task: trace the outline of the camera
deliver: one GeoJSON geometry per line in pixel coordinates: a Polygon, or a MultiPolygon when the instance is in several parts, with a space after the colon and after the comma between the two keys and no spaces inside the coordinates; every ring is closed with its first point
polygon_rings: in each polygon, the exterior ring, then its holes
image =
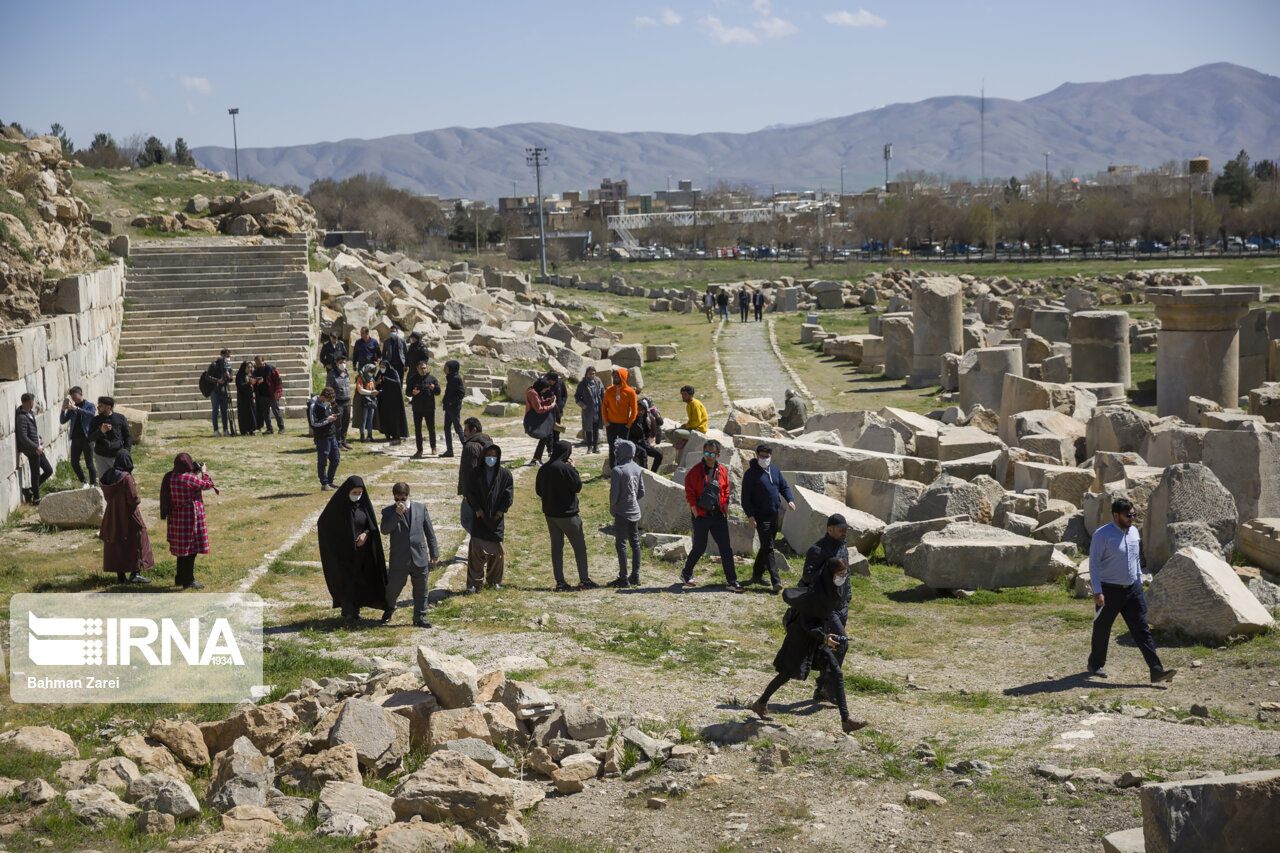
{"type": "Polygon", "coordinates": [[[203,467],[203,463],[198,460],[194,459],[192,460],[195,471],[200,471],[203,467]]]}

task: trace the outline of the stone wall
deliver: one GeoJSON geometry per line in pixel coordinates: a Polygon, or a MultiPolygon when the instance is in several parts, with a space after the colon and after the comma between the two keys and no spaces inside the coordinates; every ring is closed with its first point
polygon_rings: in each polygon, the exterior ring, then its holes
{"type": "Polygon", "coordinates": [[[51,307],[53,314],[20,329],[0,334],[0,520],[5,519],[20,502],[19,461],[16,446],[14,413],[24,392],[36,394],[37,421],[50,463],[55,466],[69,455],[67,428],[59,423],[61,405],[69,387],[79,384],[90,400],[112,392],[123,308],[124,264],[120,259],[111,267],[59,280],[51,307]]]}

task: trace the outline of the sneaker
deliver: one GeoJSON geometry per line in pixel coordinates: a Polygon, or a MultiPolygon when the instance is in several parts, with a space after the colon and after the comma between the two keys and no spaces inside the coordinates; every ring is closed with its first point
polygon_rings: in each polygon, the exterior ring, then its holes
{"type": "Polygon", "coordinates": [[[1172,680],[1178,669],[1159,668],[1150,670],[1150,677],[1151,683],[1158,683],[1172,680]]]}
{"type": "Polygon", "coordinates": [[[629,582],[631,586],[640,586],[640,578],[638,574],[634,574],[629,577],[629,582]]]}
{"type": "Polygon", "coordinates": [[[468,586],[466,590],[466,594],[470,595],[475,594],[479,592],[479,588],[472,586],[468,586]]]}
{"type": "Polygon", "coordinates": [[[864,720],[858,720],[850,718],[846,718],[841,721],[841,726],[844,733],[849,733],[866,727],[869,723],[864,720]]]}
{"type": "Polygon", "coordinates": [[[139,584],[150,584],[152,580],[136,572],[130,575],[128,579],[130,583],[139,584]]]}
{"type": "Polygon", "coordinates": [[[774,583],[771,590],[773,594],[780,594],[783,590],[783,585],[780,583],[774,583]]]}
{"type": "Polygon", "coordinates": [[[334,486],[330,484],[326,483],[321,483],[321,491],[326,491],[333,490],[334,486]]]}
{"type": "Polygon", "coordinates": [[[220,437],[221,435],[220,431],[215,430],[213,434],[215,438],[216,437],[220,437]]]}
{"type": "Polygon", "coordinates": [[[763,700],[758,700],[750,706],[750,710],[758,716],[762,721],[772,721],[773,717],[767,712],[767,705],[763,700]]]}
{"type": "Polygon", "coordinates": [[[199,590],[204,588],[204,585],[196,581],[192,581],[192,582],[183,586],[183,589],[190,589],[199,590]]]}
{"type": "Polygon", "coordinates": [[[450,450],[440,454],[440,458],[449,458],[454,456],[454,453],[450,450]]]}
{"type": "Polygon", "coordinates": [[[619,577],[607,583],[608,587],[623,589],[628,588],[629,584],[627,577],[619,577]]]}
{"type": "Polygon", "coordinates": [[[382,614],[379,624],[386,625],[390,624],[394,611],[393,609],[385,609],[382,614]]]}
{"type": "MultiPolygon", "coordinates": [[[[1105,679],[1109,677],[1107,673],[1103,667],[1088,667],[1088,674],[1092,677],[1101,678],[1105,679]]],[[[1155,672],[1153,669],[1152,674],[1152,680],[1155,681],[1155,672]]]]}
{"type": "Polygon", "coordinates": [[[414,627],[421,628],[432,628],[433,624],[425,620],[414,619],[412,623],[414,627]]]}
{"type": "Polygon", "coordinates": [[[695,588],[697,585],[692,578],[682,578],[680,582],[680,586],[687,588],[695,588]]]}
{"type": "Polygon", "coordinates": [[[735,582],[735,583],[728,585],[728,589],[732,592],[740,594],[745,592],[744,587],[740,584],[735,582]]]}
{"type": "Polygon", "coordinates": [[[578,587],[579,590],[585,590],[598,589],[601,585],[589,579],[588,580],[581,582],[578,587]]]}
{"type": "Polygon", "coordinates": [[[556,584],[555,589],[556,592],[566,592],[575,590],[576,588],[566,583],[561,582],[556,584]]]}
{"type": "Polygon", "coordinates": [[[494,590],[499,591],[503,589],[502,585],[498,583],[488,585],[494,590]]]}

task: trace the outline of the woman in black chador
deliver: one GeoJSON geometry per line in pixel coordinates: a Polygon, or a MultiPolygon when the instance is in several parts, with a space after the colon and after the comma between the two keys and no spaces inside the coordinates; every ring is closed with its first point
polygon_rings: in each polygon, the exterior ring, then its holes
{"type": "Polygon", "coordinates": [[[774,659],[775,676],[759,699],[750,708],[763,720],[772,720],[767,711],[768,699],[789,679],[806,680],[812,666],[817,665],[820,671],[819,682],[835,700],[841,717],[843,731],[847,733],[866,726],[865,721],[851,719],[848,711],[839,652],[848,642],[839,614],[843,603],[842,586],[848,582],[849,568],[844,560],[832,558],[824,564],[820,574],[810,586],[787,590],[782,596],[790,608],[784,617],[786,633],[781,647],[774,659]]]}
{"type": "Polygon", "coordinates": [[[251,361],[245,359],[240,366],[235,378],[236,394],[236,412],[238,429],[240,434],[245,436],[253,434],[259,427],[256,415],[256,406],[254,398],[253,375],[253,366],[251,361]]]}
{"type": "Polygon", "coordinates": [[[347,627],[356,627],[361,607],[372,607],[382,611],[386,609],[387,570],[381,538],[372,503],[360,476],[350,476],[334,493],[317,523],[320,555],[326,584],[331,595],[333,608],[341,608],[347,627]]]}

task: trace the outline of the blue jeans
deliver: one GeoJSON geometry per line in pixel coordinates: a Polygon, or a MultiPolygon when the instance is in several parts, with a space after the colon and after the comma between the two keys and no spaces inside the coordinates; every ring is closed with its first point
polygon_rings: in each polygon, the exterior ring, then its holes
{"type": "Polygon", "coordinates": [[[315,443],[317,456],[317,467],[318,475],[321,485],[332,485],[335,477],[340,460],[340,455],[337,438],[332,436],[326,439],[317,439],[315,443]]]}
{"type": "Polygon", "coordinates": [[[222,433],[230,434],[231,430],[229,419],[229,396],[221,394],[216,390],[210,396],[212,425],[216,434],[219,430],[219,415],[221,415],[222,433]]]}
{"type": "Polygon", "coordinates": [[[370,398],[366,398],[363,413],[363,420],[361,432],[361,438],[365,437],[366,433],[371,439],[374,427],[374,421],[376,410],[376,403],[370,402],[370,398]]]}

